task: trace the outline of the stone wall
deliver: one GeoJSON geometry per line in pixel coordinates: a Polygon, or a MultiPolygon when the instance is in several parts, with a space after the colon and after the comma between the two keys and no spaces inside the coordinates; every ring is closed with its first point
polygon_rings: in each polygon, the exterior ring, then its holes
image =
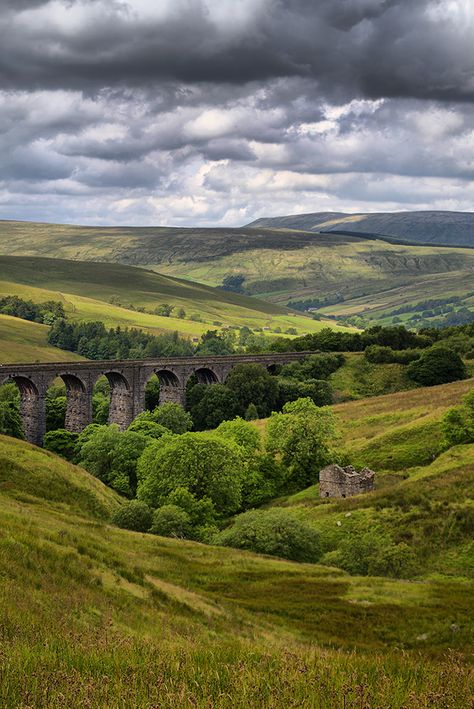
{"type": "Polygon", "coordinates": [[[342,467],[336,464],[332,464],[320,471],[319,475],[320,497],[325,498],[340,498],[349,497],[370,492],[374,489],[375,473],[366,467],[358,473],[353,466],[342,467]]]}

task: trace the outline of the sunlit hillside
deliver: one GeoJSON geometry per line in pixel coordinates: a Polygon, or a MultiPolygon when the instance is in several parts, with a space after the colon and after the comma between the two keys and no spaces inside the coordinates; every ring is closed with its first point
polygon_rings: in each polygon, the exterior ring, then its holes
{"type": "Polygon", "coordinates": [[[468,626],[472,619],[472,588],[465,582],[440,578],[406,582],[386,579],[352,577],[334,568],[292,563],[231,550],[118,530],[107,524],[108,515],[119,505],[119,498],[86,473],[49,453],[11,439],[0,438],[0,540],[2,681],[0,685],[1,706],[111,706],[223,707],[357,706],[362,700],[366,705],[419,708],[430,706],[433,693],[447,706],[469,706],[471,673],[464,654],[469,650],[468,626]],[[454,619],[462,630],[454,635],[450,629],[454,619]]]}

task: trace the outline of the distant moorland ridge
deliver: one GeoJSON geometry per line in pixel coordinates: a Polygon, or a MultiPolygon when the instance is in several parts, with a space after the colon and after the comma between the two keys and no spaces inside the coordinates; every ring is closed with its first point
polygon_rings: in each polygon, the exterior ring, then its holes
{"type": "Polygon", "coordinates": [[[373,236],[392,239],[409,243],[469,247],[474,247],[474,213],[445,211],[415,211],[413,212],[379,213],[359,213],[351,214],[332,212],[322,212],[261,218],[247,225],[252,228],[271,228],[300,230],[323,233],[337,233],[349,235],[373,236]]]}

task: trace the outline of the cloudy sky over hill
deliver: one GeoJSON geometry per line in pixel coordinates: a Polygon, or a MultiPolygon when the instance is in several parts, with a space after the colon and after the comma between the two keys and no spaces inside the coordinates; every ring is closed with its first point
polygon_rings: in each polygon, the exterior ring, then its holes
{"type": "Polygon", "coordinates": [[[261,216],[310,211],[375,211],[409,209],[474,210],[474,4],[466,0],[2,0],[0,14],[0,218],[93,223],[203,225],[239,225],[261,216]]]}

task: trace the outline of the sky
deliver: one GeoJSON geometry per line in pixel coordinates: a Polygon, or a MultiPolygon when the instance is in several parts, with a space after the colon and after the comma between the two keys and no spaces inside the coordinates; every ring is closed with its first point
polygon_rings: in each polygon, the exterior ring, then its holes
{"type": "Polygon", "coordinates": [[[474,211],[474,1],[465,0],[1,0],[0,13],[0,218],[85,224],[207,226],[240,226],[262,216],[323,211],[391,211],[427,209],[474,211]]]}

